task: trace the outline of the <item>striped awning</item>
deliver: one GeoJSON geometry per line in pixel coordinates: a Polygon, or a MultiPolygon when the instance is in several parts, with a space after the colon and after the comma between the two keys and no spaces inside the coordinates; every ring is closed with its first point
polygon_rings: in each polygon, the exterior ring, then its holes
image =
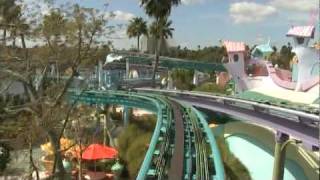
{"type": "Polygon", "coordinates": [[[245,50],[245,46],[244,42],[238,42],[228,41],[224,41],[223,44],[226,48],[228,53],[229,52],[244,52],[245,50]]]}
{"type": "Polygon", "coordinates": [[[306,37],[313,38],[314,36],[315,27],[313,26],[294,26],[290,28],[287,34],[287,36],[306,37]]]}

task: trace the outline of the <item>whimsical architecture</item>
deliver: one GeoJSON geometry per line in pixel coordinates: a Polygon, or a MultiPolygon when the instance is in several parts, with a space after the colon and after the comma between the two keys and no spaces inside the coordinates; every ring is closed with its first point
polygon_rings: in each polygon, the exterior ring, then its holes
{"type": "Polygon", "coordinates": [[[259,45],[254,48],[251,54],[253,57],[258,58],[262,58],[266,60],[267,60],[269,56],[270,56],[273,51],[273,50],[270,44],[270,40],[269,39],[268,43],[259,45]]]}
{"type": "Polygon", "coordinates": [[[235,82],[236,86],[234,91],[239,92],[246,90],[247,89],[246,80],[245,65],[245,61],[246,51],[244,42],[243,42],[224,41],[223,44],[225,47],[227,51],[228,57],[227,61],[225,62],[225,66],[228,71],[235,82]]]}
{"type": "Polygon", "coordinates": [[[270,88],[280,89],[304,92],[307,92],[319,86],[319,80],[320,50],[315,47],[308,47],[310,40],[314,38],[315,28],[314,26],[296,26],[290,28],[286,36],[293,38],[294,42],[292,51],[296,54],[294,58],[291,62],[292,71],[282,69],[275,67],[269,62],[265,58],[273,52],[273,50],[269,41],[267,44],[259,45],[252,51],[251,57],[248,58],[244,43],[240,42],[224,41],[223,45],[225,46],[229,57],[223,61],[224,64],[229,74],[235,82],[235,91],[239,93],[240,92],[261,87],[266,85],[270,88]]]}
{"type": "Polygon", "coordinates": [[[293,51],[296,55],[298,59],[297,79],[297,83],[295,89],[297,91],[303,91],[307,90],[312,86],[317,83],[319,83],[319,51],[312,47],[308,47],[309,41],[314,38],[315,27],[313,26],[297,26],[290,28],[290,29],[287,34],[288,37],[292,37],[294,40],[294,46],[293,51]]]}

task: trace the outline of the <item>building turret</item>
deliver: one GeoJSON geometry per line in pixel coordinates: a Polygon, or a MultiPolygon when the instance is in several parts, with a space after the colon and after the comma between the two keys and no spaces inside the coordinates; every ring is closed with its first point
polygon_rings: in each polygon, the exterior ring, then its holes
{"type": "Polygon", "coordinates": [[[294,47],[301,46],[307,47],[309,42],[312,37],[313,40],[314,36],[315,28],[314,26],[294,26],[290,28],[287,34],[288,37],[293,37],[294,43],[294,47]]]}
{"type": "Polygon", "coordinates": [[[228,56],[228,60],[225,62],[225,66],[228,71],[231,75],[236,84],[236,92],[241,92],[245,90],[247,90],[246,80],[245,67],[245,57],[246,53],[245,44],[241,42],[224,41],[223,44],[225,47],[227,51],[228,56]]]}
{"type": "Polygon", "coordinates": [[[296,78],[294,79],[297,83],[296,87],[296,91],[303,91],[308,88],[308,84],[318,78],[318,74],[313,73],[314,69],[314,67],[318,67],[319,61],[319,51],[314,48],[308,46],[309,41],[314,38],[315,31],[315,27],[313,26],[295,26],[290,28],[287,34],[288,37],[293,37],[294,41],[294,47],[292,50],[296,55],[297,57],[296,62],[297,60],[297,65],[295,74],[296,78]]]}

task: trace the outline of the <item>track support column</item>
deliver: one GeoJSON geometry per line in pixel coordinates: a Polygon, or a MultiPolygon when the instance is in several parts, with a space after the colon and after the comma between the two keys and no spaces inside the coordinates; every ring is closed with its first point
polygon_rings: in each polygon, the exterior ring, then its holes
{"type": "Polygon", "coordinates": [[[124,106],[123,109],[123,117],[124,127],[127,127],[129,123],[129,107],[128,106],[124,106]]]}
{"type": "Polygon", "coordinates": [[[168,71],[167,80],[167,88],[168,90],[173,89],[173,82],[172,75],[172,71],[168,71]]]}
{"type": "Polygon", "coordinates": [[[126,74],[126,79],[129,79],[129,60],[130,59],[126,58],[126,72],[125,76],[126,74]]]}
{"type": "Polygon", "coordinates": [[[193,85],[198,85],[199,78],[198,75],[198,71],[196,70],[194,70],[193,81],[193,85]]]}
{"type": "Polygon", "coordinates": [[[275,141],[276,141],[274,153],[274,159],[273,176],[272,180],[283,180],[285,162],[286,152],[286,145],[288,144],[287,142],[289,141],[289,137],[288,135],[278,131],[276,132],[275,141]]]}

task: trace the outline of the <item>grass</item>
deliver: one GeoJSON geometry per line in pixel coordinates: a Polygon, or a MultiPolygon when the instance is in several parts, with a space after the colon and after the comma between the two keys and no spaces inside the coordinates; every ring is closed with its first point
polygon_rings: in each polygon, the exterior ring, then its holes
{"type": "Polygon", "coordinates": [[[219,137],[218,139],[217,137],[217,142],[221,155],[224,164],[225,172],[227,179],[236,180],[251,180],[251,178],[250,174],[248,170],[237,157],[236,158],[230,150],[228,145],[223,137],[219,137]]]}
{"type": "Polygon", "coordinates": [[[193,91],[209,92],[214,93],[218,93],[225,94],[226,92],[226,90],[225,89],[220,87],[216,84],[211,82],[206,82],[208,83],[205,83],[193,89],[193,91]]]}

